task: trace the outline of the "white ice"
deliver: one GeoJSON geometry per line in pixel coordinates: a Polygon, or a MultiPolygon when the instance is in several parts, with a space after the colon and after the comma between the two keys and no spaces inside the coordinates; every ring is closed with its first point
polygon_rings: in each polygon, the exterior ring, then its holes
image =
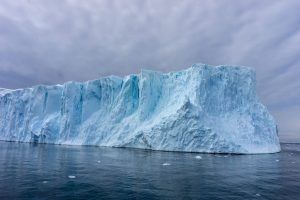
{"type": "Polygon", "coordinates": [[[165,166],[169,166],[171,164],[169,163],[164,163],[161,165],[165,166]]]}

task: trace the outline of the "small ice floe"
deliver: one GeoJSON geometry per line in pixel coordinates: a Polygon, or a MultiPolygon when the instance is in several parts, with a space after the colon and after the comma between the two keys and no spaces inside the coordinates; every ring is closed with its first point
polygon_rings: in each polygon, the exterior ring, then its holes
{"type": "Polygon", "coordinates": [[[222,157],[224,157],[225,158],[229,156],[227,155],[226,155],[222,157]]]}
{"type": "Polygon", "coordinates": [[[73,175],[69,175],[68,178],[73,179],[75,179],[77,177],[73,175]]]}
{"type": "Polygon", "coordinates": [[[203,158],[199,155],[195,156],[196,159],[201,159],[203,158]]]}
{"type": "Polygon", "coordinates": [[[256,195],[256,196],[260,197],[261,196],[258,192],[256,195]]]}
{"type": "Polygon", "coordinates": [[[172,164],[166,162],[166,163],[161,164],[164,166],[168,166],[172,164]]]}
{"type": "Polygon", "coordinates": [[[49,182],[48,181],[44,181],[41,183],[45,184],[49,182]]]}
{"type": "Polygon", "coordinates": [[[294,162],[290,162],[293,164],[297,163],[293,161],[294,162]]]}
{"type": "Polygon", "coordinates": [[[99,161],[98,159],[97,163],[101,163],[100,159],[99,161]]]}
{"type": "Polygon", "coordinates": [[[281,161],[277,159],[276,162],[277,162],[281,161]]]}

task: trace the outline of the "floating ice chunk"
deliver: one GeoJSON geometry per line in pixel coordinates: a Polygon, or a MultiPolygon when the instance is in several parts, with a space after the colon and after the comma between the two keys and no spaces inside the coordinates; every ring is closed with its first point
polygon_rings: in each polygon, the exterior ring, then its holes
{"type": "Polygon", "coordinates": [[[73,179],[75,179],[77,177],[73,175],[69,175],[68,178],[73,179]]]}
{"type": "Polygon", "coordinates": [[[201,159],[203,158],[199,155],[195,156],[196,159],[201,159]]]}
{"type": "Polygon", "coordinates": [[[101,163],[100,159],[99,161],[98,159],[97,163],[101,163]]]}
{"type": "Polygon", "coordinates": [[[277,159],[276,162],[277,162],[281,161],[277,159]]]}
{"type": "Polygon", "coordinates": [[[258,192],[256,195],[256,196],[260,197],[261,196],[258,192]]]}
{"type": "Polygon", "coordinates": [[[49,182],[48,181],[44,181],[41,183],[45,184],[49,182]]]}
{"type": "Polygon", "coordinates": [[[172,165],[169,163],[164,163],[161,165],[166,166],[172,165]]]}

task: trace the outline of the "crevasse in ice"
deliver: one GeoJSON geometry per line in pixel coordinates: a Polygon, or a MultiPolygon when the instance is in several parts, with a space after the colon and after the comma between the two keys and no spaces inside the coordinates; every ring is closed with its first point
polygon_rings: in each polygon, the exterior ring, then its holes
{"type": "Polygon", "coordinates": [[[271,153],[280,151],[280,147],[276,125],[273,118],[266,109],[259,101],[256,95],[256,88],[255,71],[249,67],[229,66],[219,66],[215,67],[203,64],[196,64],[189,68],[182,71],[166,73],[144,70],[139,74],[130,75],[123,78],[112,76],[85,82],[69,82],[62,85],[45,86],[41,85],[30,88],[13,90],[5,89],[0,89],[0,140],[60,144],[87,145],[141,148],[146,149],[176,151],[220,153],[271,153]]]}

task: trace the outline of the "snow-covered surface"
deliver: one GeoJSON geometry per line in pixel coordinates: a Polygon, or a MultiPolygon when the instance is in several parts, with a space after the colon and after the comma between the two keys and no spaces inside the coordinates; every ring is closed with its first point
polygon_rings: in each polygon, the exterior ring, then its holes
{"type": "Polygon", "coordinates": [[[0,89],[0,140],[79,145],[89,145],[142,148],[147,149],[177,151],[223,153],[268,153],[281,151],[276,126],[273,118],[259,101],[256,95],[255,71],[251,68],[234,66],[220,66],[214,67],[202,64],[197,64],[185,70],[176,72],[164,73],[146,70],[142,70],[140,74],[127,76],[123,78],[112,76],[85,82],[69,82],[62,85],[45,86],[41,85],[30,88],[14,90],[0,89]]]}

